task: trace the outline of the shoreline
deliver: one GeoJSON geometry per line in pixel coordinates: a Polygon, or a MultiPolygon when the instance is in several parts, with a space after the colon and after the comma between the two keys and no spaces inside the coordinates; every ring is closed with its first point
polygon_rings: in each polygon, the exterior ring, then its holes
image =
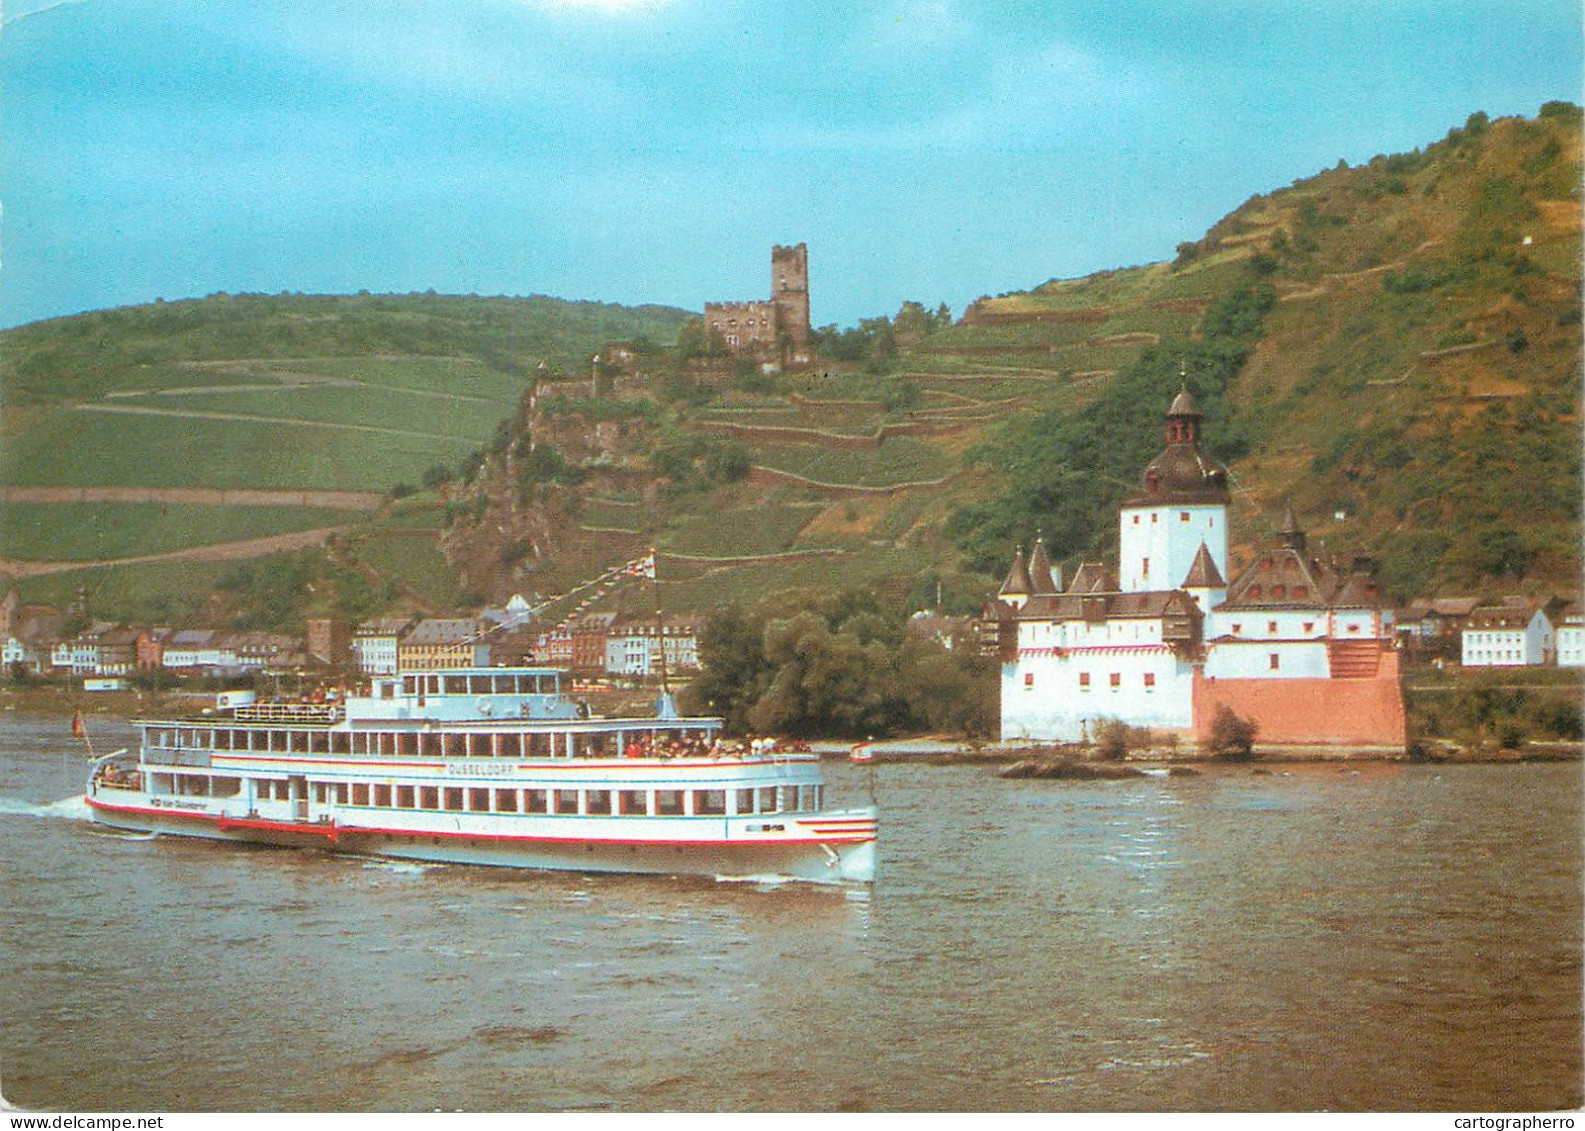
{"type": "MultiPolygon", "coordinates": [[[[1280,746],[1256,747],[1251,759],[1232,760],[1186,748],[1152,747],[1131,751],[1121,759],[1101,759],[1093,746],[975,741],[935,736],[917,736],[868,741],[875,763],[934,765],[1013,765],[1024,761],[1049,766],[1071,764],[1141,770],[1208,765],[1248,766],[1278,764],[1391,762],[1438,764],[1492,764],[1585,761],[1585,741],[1530,740],[1517,747],[1501,748],[1491,745],[1472,750],[1446,738],[1426,739],[1408,749],[1280,746]]],[[[125,722],[141,717],[196,713],[214,703],[214,691],[94,692],[48,687],[0,689],[0,715],[15,713],[67,719],[79,712],[85,719],[110,718],[125,722]]],[[[845,758],[860,739],[820,739],[809,742],[810,749],[824,758],[845,758]]]]}

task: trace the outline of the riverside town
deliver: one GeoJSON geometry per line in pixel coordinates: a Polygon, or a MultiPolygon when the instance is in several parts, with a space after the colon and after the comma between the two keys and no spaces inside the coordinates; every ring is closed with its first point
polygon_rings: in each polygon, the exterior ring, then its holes
{"type": "Polygon", "coordinates": [[[8,260],[0,357],[0,850],[7,867],[0,949],[0,1100],[14,1128],[137,1131],[176,1111],[1418,1112],[1476,1131],[1570,1128],[1585,1097],[1585,566],[1581,518],[1585,110],[1546,91],[1577,85],[1580,28],[1535,4],[1448,21],[1275,9],[1211,36],[1189,5],[1161,27],[1028,5],[776,6],[698,18],[688,3],[508,5],[431,14],[289,4],[262,22],[224,0],[214,10],[39,4],[6,19],[8,260]],[[1506,82],[1449,93],[1426,61],[1480,58],[1506,82]]]}

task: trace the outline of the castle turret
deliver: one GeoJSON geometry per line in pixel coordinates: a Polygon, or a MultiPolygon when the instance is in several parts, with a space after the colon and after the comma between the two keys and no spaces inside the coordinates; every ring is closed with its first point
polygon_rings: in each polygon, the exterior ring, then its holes
{"type": "Polygon", "coordinates": [[[1059,592],[1061,588],[1046,551],[1043,539],[1038,537],[1029,561],[1028,572],[1031,594],[1053,594],[1059,592]]]}
{"type": "Polygon", "coordinates": [[[1021,544],[1015,550],[1012,567],[999,592],[1000,599],[1016,608],[1021,609],[1033,593],[1033,589],[1022,551],[1021,544]]]}
{"type": "Polygon", "coordinates": [[[1230,502],[1226,467],[1200,448],[1202,414],[1186,387],[1177,395],[1165,415],[1165,448],[1143,469],[1139,487],[1120,510],[1119,584],[1124,592],[1156,591],[1176,587],[1188,573],[1203,545],[1220,576],[1226,577],[1227,511],[1230,502]]]}
{"type": "Polygon", "coordinates": [[[1225,600],[1227,585],[1206,544],[1202,542],[1188,573],[1180,585],[1195,601],[1203,614],[1211,612],[1225,600]]]}

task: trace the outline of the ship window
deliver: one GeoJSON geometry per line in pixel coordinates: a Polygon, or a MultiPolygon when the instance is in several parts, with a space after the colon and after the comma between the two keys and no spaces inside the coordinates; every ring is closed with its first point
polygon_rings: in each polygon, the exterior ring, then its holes
{"type": "Polygon", "coordinates": [[[212,780],[213,797],[234,797],[239,795],[241,791],[241,779],[233,777],[217,777],[212,780]]]}
{"type": "Polygon", "coordinates": [[[1114,672],[1109,674],[1109,686],[1115,689],[1120,687],[1121,683],[1121,674],[1117,672],[1114,672]]]}
{"type": "Polygon", "coordinates": [[[1269,666],[1270,670],[1280,670],[1280,655],[1275,653],[1269,655],[1269,666]]]}
{"type": "Polygon", "coordinates": [[[459,812],[464,810],[463,797],[464,790],[459,787],[446,787],[444,791],[444,809],[448,811],[459,812]]]}
{"type": "Polygon", "coordinates": [[[507,732],[499,736],[499,747],[498,752],[499,756],[507,758],[517,758],[522,756],[521,737],[517,732],[507,732]]]}
{"type": "Polygon", "coordinates": [[[1349,624],[1346,630],[1351,633],[1355,633],[1359,632],[1360,628],[1359,624],[1349,624]]]}
{"type": "Polygon", "coordinates": [[[1293,596],[1296,598],[1305,598],[1307,595],[1307,588],[1303,586],[1295,586],[1293,590],[1293,596]]]}
{"type": "Polygon", "coordinates": [[[490,790],[486,788],[474,788],[469,790],[468,803],[469,810],[473,812],[490,812],[490,790]]]}
{"type": "Polygon", "coordinates": [[[758,812],[763,813],[773,813],[777,811],[777,795],[775,786],[760,788],[758,812]]]}
{"type": "Polygon", "coordinates": [[[678,816],[683,814],[683,793],[679,790],[657,790],[655,794],[656,814],[660,816],[678,816]]]}
{"type": "Polygon", "coordinates": [[[370,788],[368,784],[364,783],[355,783],[352,787],[352,804],[359,806],[367,806],[370,802],[370,788]]]}
{"type": "Polygon", "coordinates": [[[648,811],[647,798],[645,791],[631,790],[624,790],[619,792],[618,797],[621,814],[631,816],[646,816],[648,811]]]}
{"type": "Polygon", "coordinates": [[[1035,678],[1033,672],[1026,672],[1024,675],[1024,688],[1033,688],[1035,678]]]}
{"type": "Polygon", "coordinates": [[[1278,631],[1278,621],[1268,621],[1268,634],[1276,634],[1278,631]]]}
{"type": "Polygon", "coordinates": [[[403,785],[396,788],[396,804],[398,808],[412,809],[417,807],[416,802],[415,787],[403,785]]]}
{"type": "Polygon", "coordinates": [[[391,806],[392,796],[392,787],[388,784],[376,784],[374,788],[373,801],[374,806],[387,808],[391,806]]]}
{"type": "Polygon", "coordinates": [[[1250,599],[1259,599],[1262,595],[1262,588],[1258,585],[1252,585],[1247,592],[1250,599]]]}
{"type": "Polygon", "coordinates": [[[420,787],[420,800],[419,807],[428,810],[438,810],[440,807],[439,788],[434,786],[420,787]]]}
{"type": "Polygon", "coordinates": [[[325,803],[327,800],[327,787],[325,783],[319,782],[315,782],[312,786],[312,790],[313,800],[317,803],[325,803]]]}
{"type": "Polygon", "coordinates": [[[1184,511],[1180,513],[1180,522],[1190,522],[1190,512],[1184,511]]]}
{"type": "Polygon", "coordinates": [[[1303,631],[1306,633],[1311,633],[1314,629],[1314,622],[1304,622],[1303,627],[1303,631]]]}
{"type": "Polygon", "coordinates": [[[508,789],[496,789],[495,794],[495,812],[514,813],[518,811],[518,795],[516,790],[508,789]]]}
{"type": "Polygon", "coordinates": [[[403,695],[411,696],[417,693],[417,679],[413,676],[409,675],[403,677],[403,695]]]}
{"type": "Polygon", "coordinates": [[[1088,689],[1090,685],[1090,673],[1086,671],[1079,672],[1079,686],[1083,689],[1088,689]]]}
{"type": "Polygon", "coordinates": [[[778,811],[795,811],[798,798],[798,786],[785,785],[777,787],[778,793],[778,811]]]}
{"type": "Polygon", "coordinates": [[[736,813],[740,815],[752,814],[754,810],[754,789],[740,789],[736,791],[736,813]]]}
{"type": "Polygon", "coordinates": [[[1231,630],[1234,635],[1241,634],[1241,624],[1237,623],[1233,623],[1231,626],[1231,630]]]}
{"type": "Polygon", "coordinates": [[[554,813],[561,815],[575,815],[578,811],[578,790],[554,790],[553,794],[554,804],[554,813]]]}
{"type": "Polygon", "coordinates": [[[1152,672],[1148,672],[1143,674],[1143,683],[1146,688],[1153,688],[1155,685],[1155,673],[1152,672]]]}
{"type": "Polygon", "coordinates": [[[724,790],[705,790],[695,793],[695,814],[705,816],[726,815],[726,794],[724,790]]]}
{"type": "Polygon", "coordinates": [[[340,805],[346,805],[349,801],[349,791],[347,783],[337,783],[335,786],[335,802],[340,805]]]}
{"type": "Polygon", "coordinates": [[[546,797],[546,791],[539,789],[524,790],[523,797],[524,803],[523,807],[525,812],[540,814],[547,812],[546,797]]]}
{"type": "Polygon", "coordinates": [[[812,785],[804,785],[799,787],[799,810],[806,812],[815,811],[818,807],[816,796],[816,787],[812,785]]]}
{"type": "Polygon", "coordinates": [[[414,757],[418,756],[418,735],[414,733],[402,733],[397,736],[398,754],[402,756],[414,757]]]}
{"type": "Polygon", "coordinates": [[[586,792],[586,812],[591,815],[610,815],[612,811],[612,795],[610,790],[590,790],[586,792]]]}

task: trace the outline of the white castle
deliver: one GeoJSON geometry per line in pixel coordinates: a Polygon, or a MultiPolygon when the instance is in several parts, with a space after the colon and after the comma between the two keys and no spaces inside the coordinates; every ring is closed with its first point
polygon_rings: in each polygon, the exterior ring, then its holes
{"type": "Polygon", "coordinates": [[[1119,570],[1086,562],[1064,590],[1039,540],[1026,562],[1021,549],[987,616],[995,619],[1001,661],[1001,717],[1003,741],[1074,742],[1092,739],[1099,723],[1110,719],[1204,743],[1220,707],[1257,722],[1263,744],[1402,750],[1407,740],[1390,613],[1383,608],[1368,560],[1361,558],[1344,568],[1313,551],[1288,509],[1279,541],[1228,584],[1229,497],[1227,469],[1200,448],[1201,413],[1186,389],[1175,398],[1166,416],[1166,447],[1143,471],[1140,487],[1119,510],[1119,570]]]}

